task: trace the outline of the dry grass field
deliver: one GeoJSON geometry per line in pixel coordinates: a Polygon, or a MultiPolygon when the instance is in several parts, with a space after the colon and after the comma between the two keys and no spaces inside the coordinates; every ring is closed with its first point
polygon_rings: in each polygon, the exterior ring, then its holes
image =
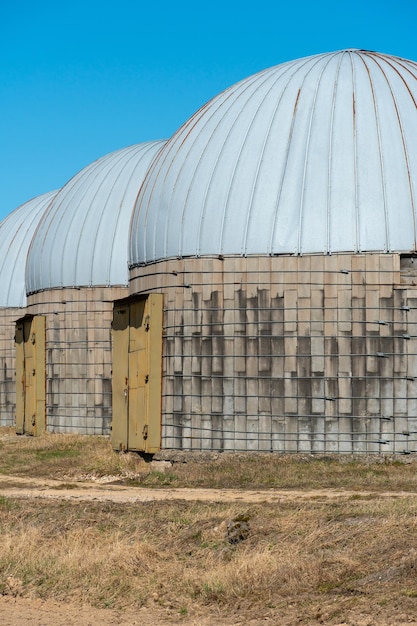
{"type": "Polygon", "coordinates": [[[0,610],[15,611],[3,624],[85,624],[90,623],[123,624],[264,624],[395,625],[417,623],[417,462],[410,458],[351,458],[236,454],[189,457],[177,454],[173,463],[147,463],[135,454],[114,454],[106,438],[48,435],[39,438],[17,437],[9,429],[0,430],[0,610]],[[51,479],[64,496],[77,489],[88,491],[105,482],[116,488],[167,490],[184,487],[197,489],[195,498],[122,503],[98,497],[94,500],[48,498],[48,488],[36,488],[45,479],[51,479]],[[40,602],[55,606],[55,620],[19,621],[19,607],[27,607],[27,615],[35,615],[40,602]],[[10,479],[33,479],[31,497],[7,496],[10,479]],[[223,499],[203,497],[206,489],[222,489],[223,499]],[[227,501],[227,489],[241,490],[241,500],[227,501]],[[86,607],[82,616],[71,622],[71,607],[86,607]],[[244,495],[259,490],[261,497],[255,501],[244,495]],[[323,490],[332,490],[332,497],[323,496],[323,490]],[[59,606],[65,614],[59,622],[59,606]]]}

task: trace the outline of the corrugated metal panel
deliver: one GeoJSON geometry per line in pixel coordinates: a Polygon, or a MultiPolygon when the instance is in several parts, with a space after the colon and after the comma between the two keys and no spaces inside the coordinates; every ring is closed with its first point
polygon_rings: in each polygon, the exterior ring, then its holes
{"type": "Polygon", "coordinates": [[[416,248],[417,144],[417,64],[397,57],[359,50],[346,50],[301,59],[274,67],[247,78],[214,98],[178,130],[158,156],[142,187],[132,222],[130,261],[132,265],[164,258],[212,254],[275,254],[330,253],[340,251],[410,251],[416,248]]]}
{"type": "Polygon", "coordinates": [[[38,224],[48,206],[57,192],[53,191],[34,198],[17,208],[0,223],[0,307],[26,307],[25,273],[27,256],[31,240],[38,224]]]}
{"type": "Polygon", "coordinates": [[[138,192],[148,167],[165,142],[155,141],[132,146],[109,154],[86,167],[70,180],[59,192],[38,226],[28,255],[27,274],[27,292],[31,293],[50,288],[63,287],[128,285],[128,243],[130,219],[138,192]]]}

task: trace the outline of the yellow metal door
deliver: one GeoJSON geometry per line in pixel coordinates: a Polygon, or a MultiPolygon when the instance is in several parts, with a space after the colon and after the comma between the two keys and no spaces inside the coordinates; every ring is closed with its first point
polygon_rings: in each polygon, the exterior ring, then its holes
{"type": "Polygon", "coordinates": [[[153,294],[146,297],[115,305],[113,323],[113,405],[112,444],[114,449],[127,449],[153,453],[160,449],[161,425],[161,378],[162,356],[162,294],[153,294]]]}
{"type": "Polygon", "coordinates": [[[17,383],[16,396],[16,431],[20,434],[38,435],[45,431],[46,400],[45,389],[45,375],[46,371],[45,352],[45,316],[40,316],[23,318],[17,322],[16,329],[16,379],[17,383]]]}

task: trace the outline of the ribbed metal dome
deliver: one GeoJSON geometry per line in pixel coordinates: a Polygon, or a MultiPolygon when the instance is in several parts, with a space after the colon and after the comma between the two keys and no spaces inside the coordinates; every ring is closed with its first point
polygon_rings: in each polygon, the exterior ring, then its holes
{"type": "Polygon", "coordinates": [[[49,207],[38,226],[29,251],[26,276],[27,293],[59,287],[100,286],[128,285],[128,245],[130,221],[136,198],[148,167],[165,142],[155,141],[132,146],[109,154],[87,166],[71,179],[59,192],[49,207]]]}
{"type": "Polygon", "coordinates": [[[417,155],[417,63],[396,57],[360,50],[344,50],[288,62],[253,75],[220,94],[201,109],[177,131],[157,157],[141,189],[132,223],[130,262],[132,266],[164,258],[212,254],[289,254],[373,251],[411,251],[416,249],[417,155]]]}
{"type": "Polygon", "coordinates": [[[53,191],[39,196],[23,204],[1,221],[0,226],[0,307],[22,307],[26,306],[25,274],[27,255],[32,238],[36,228],[45,211],[57,192],[53,191]]]}

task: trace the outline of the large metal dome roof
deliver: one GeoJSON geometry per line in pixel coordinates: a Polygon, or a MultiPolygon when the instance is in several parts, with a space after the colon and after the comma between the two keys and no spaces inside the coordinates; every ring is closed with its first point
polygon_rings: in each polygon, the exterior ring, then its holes
{"type": "Polygon", "coordinates": [[[25,271],[27,255],[32,238],[36,228],[45,211],[57,192],[53,191],[42,195],[30,200],[19,207],[0,222],[0,307],[26,307],[25,271]]]}
{"type": "Polygon", "coordinates": [[[417,161],[417,63],[396,57],[362,50],[344,50],[288,62],[255,74],[224,91],[203,107],[179,129],[158,155],[142,187],[132,221],[130,261],[132,266],[164,258],[212,254],[289,254],[373,251],[414,251],[416,247],[417,161]]]}
{"type": "Polygon", "coordinates": [[[128,246],[130,221],[136,198],[148,167],[165,142],[155,141],[140,144],[116,151],[101,158],[86,167],[71,179],[58,193],[41,220],[34,235],[28,256],[26,279],[27,294],[50,288],[90,286],[107,286],[128,285],[128,246]]]}

